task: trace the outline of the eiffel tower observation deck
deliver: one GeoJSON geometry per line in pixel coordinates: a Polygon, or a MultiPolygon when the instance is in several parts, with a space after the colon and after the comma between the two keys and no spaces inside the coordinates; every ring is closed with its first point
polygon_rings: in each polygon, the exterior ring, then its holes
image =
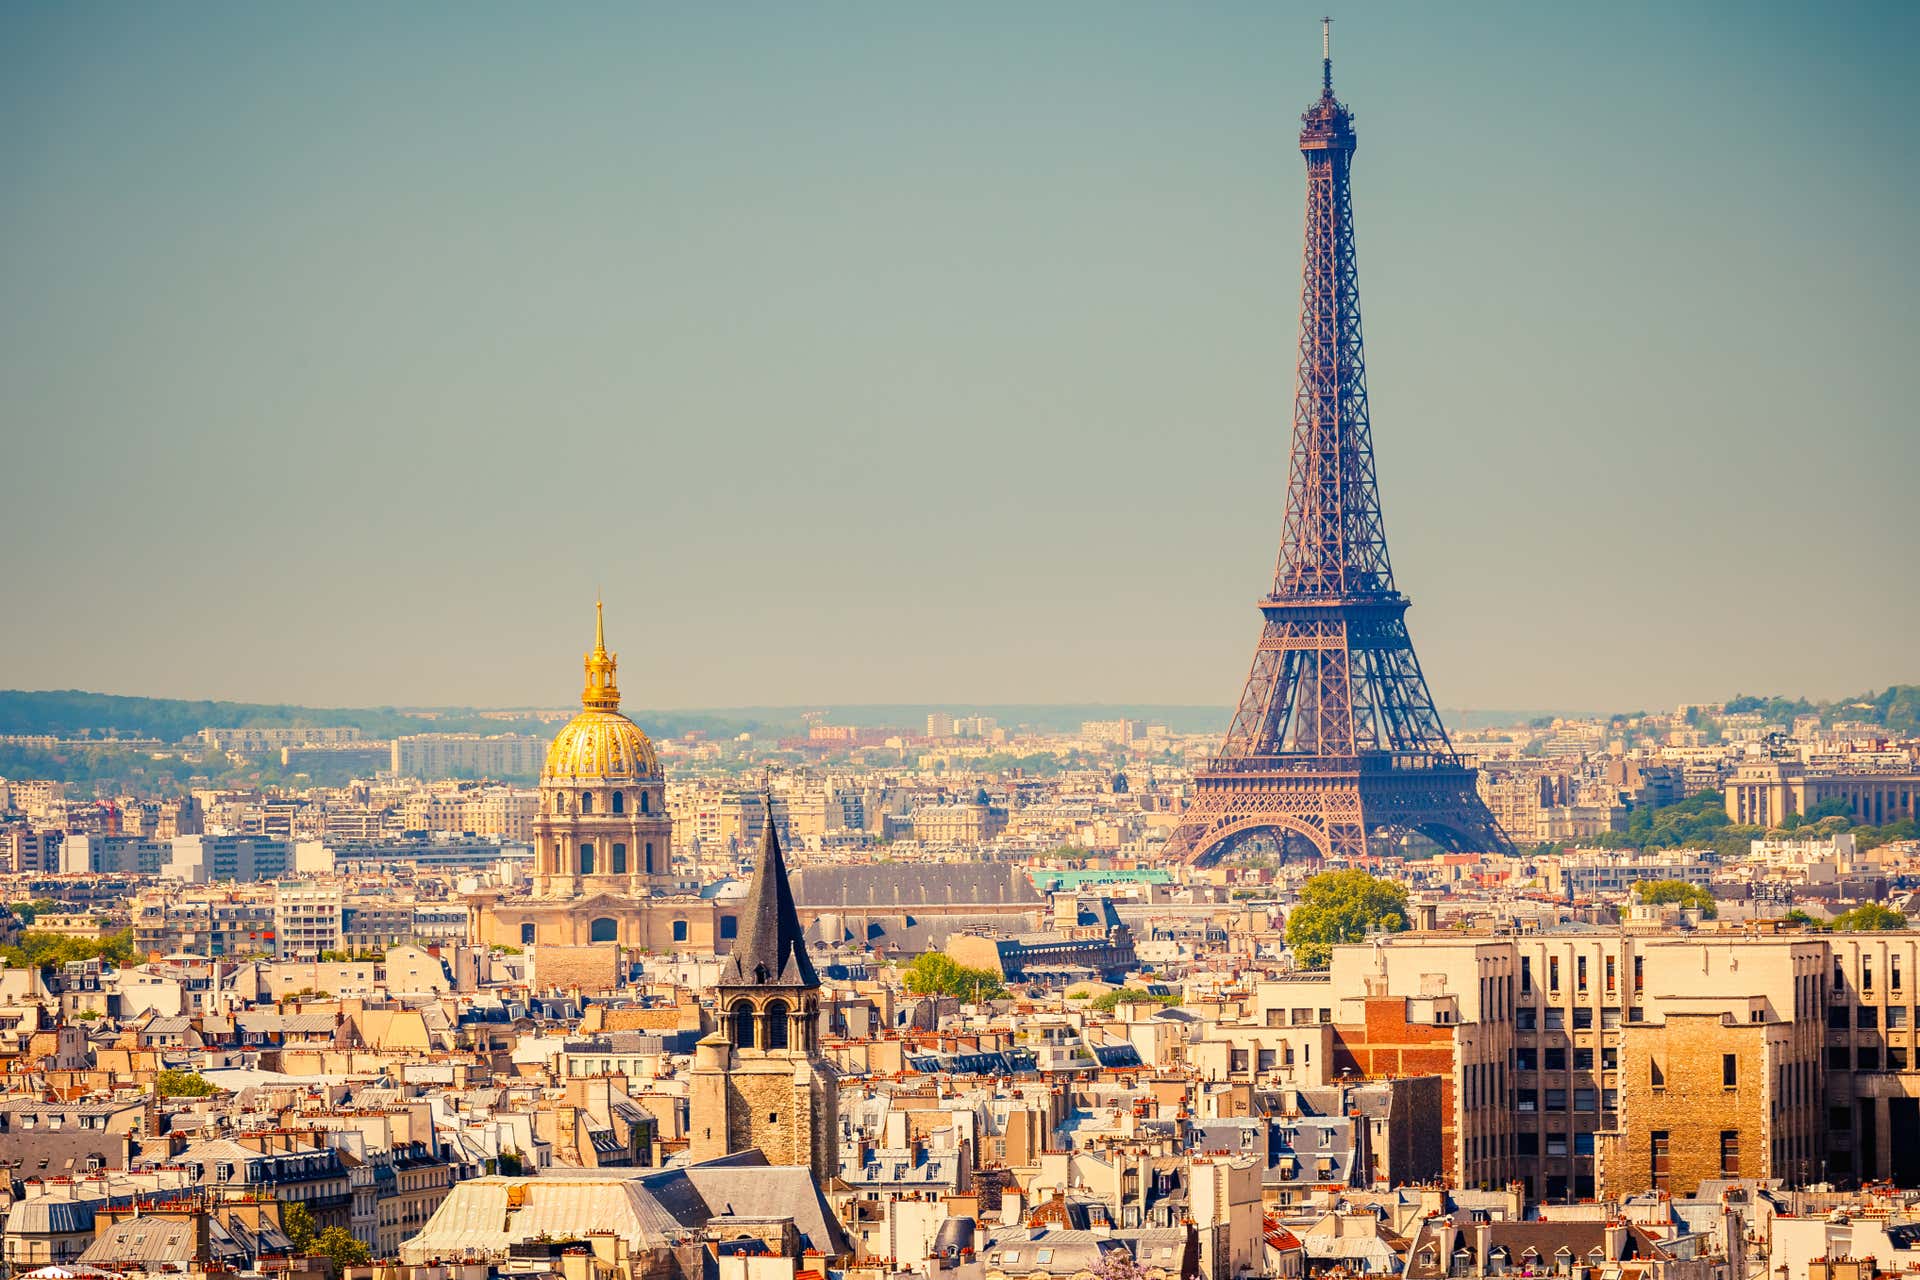
{"type": "Polygon", "coordinates": [[[1298,364],[1291,457],[1281,546],[1271,593],[1258,604],[1265,620],[1249,674],[1221,752],[1196,774],[1193,800],[1169,844],[1170,857],[1207,864],[1248,842],[1300,856],[1345,857],[1398,851],[1415,834],[1451,850],[1506,850],[1509,843],[1475,790],[1475,770],[1461,762],[1435,707],[1405,625],[1408,600],[1396,587],[1381,515],[1366,389],[1350,181],[1356,138],[1351,111],[1333,95],[1329,25],[1323,24],[1323,91],[1302,117],[1300,148],[1308,168],[1298,364]]]}

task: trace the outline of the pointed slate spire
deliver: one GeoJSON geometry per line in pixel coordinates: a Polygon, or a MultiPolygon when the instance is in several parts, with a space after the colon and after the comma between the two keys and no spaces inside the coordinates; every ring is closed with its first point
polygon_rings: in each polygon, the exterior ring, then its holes
{"type": "Polygon", "coordinates": [[[771,800],[769,796],[761,853],[741,913],[739,937],[722,971],[721,987],[780,987],[796,989],[817,989],[821,983],[807,953],[782,851],[773,825],[771,800]]]}

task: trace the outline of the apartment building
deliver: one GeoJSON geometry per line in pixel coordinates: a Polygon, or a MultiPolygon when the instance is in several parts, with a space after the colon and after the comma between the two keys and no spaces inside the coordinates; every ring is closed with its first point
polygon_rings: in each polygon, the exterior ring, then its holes
{"type": "Polygon", "coordinates": [[[1831,1084],[1825,1072],[1829,952],[1828,940],[1792,934],[1674,934],[1598,928],[1592,931],[1510,936],[1413,934],[1337,949],[1315,1003],[1311,979],[1262,984],[1256,1006],[1334,1025],[1334,1070],[1374,1077],[1432,1073],[1444,1075],[1442,1147],[1457,1186],[1500,1186],[1517,1179],[1531,1196],[1558,1201],[1637,1192],[1655,1184],[1688,1195],[1705,1179],[1724,1176],[1797,1178],[1822,1174],[1834,1098],[1860,1090],[1853,1081],[1831,1084]]]}

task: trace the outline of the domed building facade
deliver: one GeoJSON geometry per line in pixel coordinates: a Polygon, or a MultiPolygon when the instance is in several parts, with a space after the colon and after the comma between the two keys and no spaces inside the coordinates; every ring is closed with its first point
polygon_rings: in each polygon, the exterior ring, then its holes
{"type": "Polygon", "coordinates": [[[535,896],[572,898],[594,893],[649,895],[671,888],[672,825],[666,810],[664,780],[652,742],[638,725],[620,712],[616,655],[606,650],[602,610],[597,603],[595,647],[584,657],[585,675],[581,710],[550,744],[540,782],[539,812],[535,820],[535,896]]]}
{"type": "Polygon", "coordinates": [[[563,948],[578,948],[596,973],[609,955],[690,951],[711,954],[727,951],[737,934],[739,908],[731,899],[706,897],[674,874],[672,819],[666,805],[665,782],[654,745],[643,729],[620,711],[616,655],[606,649],[603,611],[597,603],[595,644],[586,656],[581,710],[550,743],[540,781],[531,894],[494,890],[468,896],[470,936],[483,944],[544,948],[543,981],[560,981],[563,948]]]}

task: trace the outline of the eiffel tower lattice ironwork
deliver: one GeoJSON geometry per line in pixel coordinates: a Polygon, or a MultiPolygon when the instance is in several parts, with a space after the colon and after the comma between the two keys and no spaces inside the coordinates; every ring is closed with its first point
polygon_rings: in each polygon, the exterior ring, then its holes
{"type": "Polygon", "coordinates": [[[1380,834],[1418,832],[1452,849],[1506,849],[1508,842],[1475,788],[1475,773],[1455,752],[1433,702],[1405,625],[1409,600],[1396,589],[1381,516],[1366,394],[1349,172],[1356,142],[1351,113],[1333,94],[1328,30],[1323,26],[1323,90],[1303,117],[1300,143],[1308,174],[1298,370],[1291,459],[1282,541],[1272,592],[1260,604],[1265,623],[1245,687],[1220,754],[1196,774],[1193,799],[1170,843],[1169,854],[1196,863],[1209,862],[1256,833],[1322,856],[1363,856],[1380,834]]]}

